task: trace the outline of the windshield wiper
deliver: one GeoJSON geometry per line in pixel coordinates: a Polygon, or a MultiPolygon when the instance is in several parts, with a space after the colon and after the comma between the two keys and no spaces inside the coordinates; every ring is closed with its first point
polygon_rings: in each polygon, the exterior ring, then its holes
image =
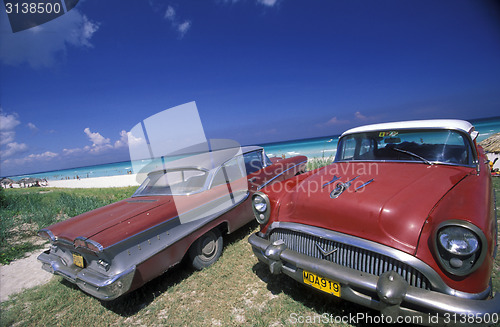
{"type": "Polygon", "coordinates": [[[419,159],[429,165],[433,165],[430,161],[412,152],[398,148],[394,147],[391,147],[392,150],[406,154],[419,159]]]}

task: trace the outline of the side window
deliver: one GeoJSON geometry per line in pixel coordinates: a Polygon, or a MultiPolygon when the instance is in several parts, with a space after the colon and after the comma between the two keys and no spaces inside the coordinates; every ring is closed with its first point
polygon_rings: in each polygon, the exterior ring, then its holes
{"type": "Polygon", "coordinates": [[[344,160],[346,160],[353,159],[356,146],[356,140],[353,138],[352,137],[344,139],[342,151],[342,155],[341,159],[344,160]]]}
{"type": "Polygon", "coordinates": [[[240,169],[239,163],[241,163],[241,155],[240,157],[232,159],[224,164],[217,172],[212,182],[212,187],[213,187],[230,182],[234,181],[242,177],[242,169],[240,169]]]}
{"type": "Polygon", "coordinates": [[[367,158],[371,155],[373,154],[373,140],[368,138],[363,138],[360,143],[359,156],[361,157],[363,156],[367,158]]]}
{"type": "Polygon", "coordinates": [[[268,154],[264,154],[264,161],[266,165],[267,166],[272,165],[272,162],[267,155],[268,154]]]}
{"type": "Polygon", "coordinates": [[[254,151],[256,152],[251,152],[244,155],[245,166],[247,175],[255,172],[263,168],[262,153],[259,151],[254,151]]]}

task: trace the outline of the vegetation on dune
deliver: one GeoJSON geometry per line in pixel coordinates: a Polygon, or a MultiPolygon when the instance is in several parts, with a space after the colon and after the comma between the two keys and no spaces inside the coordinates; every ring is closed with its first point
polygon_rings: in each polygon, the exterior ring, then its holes
{"type": "Polygon", "coordinates": [[[310,158],[307,163],[306,168],[307,171],[311,171],[315,169],[320,168],[324,166],[328,165],[332,163],[334,159],[334,157],[330,156],[331,157],[314,158],[310,158]]]}

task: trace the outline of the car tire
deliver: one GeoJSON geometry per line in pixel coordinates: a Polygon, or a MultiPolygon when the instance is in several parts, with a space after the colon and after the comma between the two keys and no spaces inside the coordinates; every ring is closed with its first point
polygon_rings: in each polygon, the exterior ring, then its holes
{"type": "Polygon", "coordinates": [[[206,233],[195,241],[191,247],[189,251],[190,262],[193,267],[198,270],[201,270],[208,267],[217,261],[220,256],[222,252],[223,246],[223,239],[221,234],[219,230],[216,228],[206,233]]]}

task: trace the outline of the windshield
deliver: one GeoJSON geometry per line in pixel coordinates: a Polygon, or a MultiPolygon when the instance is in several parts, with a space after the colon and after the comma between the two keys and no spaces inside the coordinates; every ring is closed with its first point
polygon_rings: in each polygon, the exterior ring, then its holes
{"type": "Polygon", "coordinates": [[[206,181],[208,175],[208,171],[194,168],[187,169],[181,169],[162,171],[164,170],[151,172],[134,194],[133,197],[137,196],[160,195],[184,195],[199,192],[204,189],[206,181]]]}
{"type": "Polygon", "coordinates": [[[457,131],[441,129],[443,130],[398,130],[378,131],[350,134],[345,136],[340,139],[336,157],[336,161],[354,160],[365,161],[418,161],[429,164],[434,163],[444,163],[460,165],[473,165],[474,161],[473,154],[467,137],[462,133],[457,131]]]}

